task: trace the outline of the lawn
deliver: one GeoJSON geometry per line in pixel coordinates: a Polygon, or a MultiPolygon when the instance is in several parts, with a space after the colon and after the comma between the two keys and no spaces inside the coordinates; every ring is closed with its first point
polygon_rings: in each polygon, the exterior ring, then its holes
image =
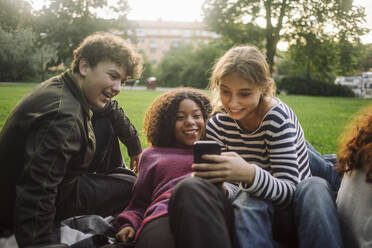
{"type": "MultiPolygon", "coordinates": [[[[283,101],[289,105],[296,113],[304,130],[306,139],[313,144],[316,149],[322,153],[336,153],[338,138],[345,126],[356,113],[368,104],[372,104],[372,99],[343,98],[339,97],[316,97],[304,96],[286,95],[278,97],[283,101]]],[[[158,91],[136,90],[123,90],[116,98],[124,109],[139,132],[143,146],[146,146],[145,138],[142,135],[143,119],[146,109],[156,97],[163,93],[158,91]]],[[[0,84],[0,128],[2,127],[8,115],[22,96],[26,95],[36,84],[20,84],[8,85],[0,84]]],[[[121,150],[124,152],[127,163],[128,161],[124,145],[121,150]]]]}

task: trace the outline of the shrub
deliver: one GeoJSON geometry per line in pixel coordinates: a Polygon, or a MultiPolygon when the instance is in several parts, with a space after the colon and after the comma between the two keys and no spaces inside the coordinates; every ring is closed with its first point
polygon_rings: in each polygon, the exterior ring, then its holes
{"type": "Polygon", "coordinates": [[[307,95],[316,96],[337,96],[350,97],[354,97],[354,94],[352,90],[346,86],[330,84],[316,79],[309,79],[302,77],[289,76],[287,77],[281,77],[276,80],[277,88],[278,92],[285,92],[289,94],[307,95]]]}

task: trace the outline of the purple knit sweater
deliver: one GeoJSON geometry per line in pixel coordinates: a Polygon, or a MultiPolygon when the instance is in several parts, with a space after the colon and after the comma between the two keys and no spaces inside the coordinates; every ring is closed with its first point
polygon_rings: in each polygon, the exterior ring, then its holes
{"type": "Polygon", "coordinates": [[[171,194],[176,184],[183,179],[190,176],[192,170],[191,166],[193,163],[193,152],[192,147],[188,148],[176,148],[150,147],[143,151],[139,164],[139,175],[134,185],[132,199],[128,206],[124,210],[115,220],[115,227],[119,230],[128,225],[132,226],[136,231],[135,240],[137,238],[141,230],[146,223],[153,219],[167,214],[168,210],[168,202],[171,194]]]}

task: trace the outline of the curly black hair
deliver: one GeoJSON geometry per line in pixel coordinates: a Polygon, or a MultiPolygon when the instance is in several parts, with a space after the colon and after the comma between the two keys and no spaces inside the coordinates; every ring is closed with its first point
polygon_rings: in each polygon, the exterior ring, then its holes
{"type": "Polygon", "coordinates": [[[206,123],[212,110],[208,95],[201,90],[187,87],[177,88],[161,95],[155,99],[151,106],[147,109],[144,121],[144,127],[143,132],[147,139],[148,146],[170,147],[176,143],[176,139],[173,131],[175,127],[176,119],[176,115],[180,102],[185,99],[189,99],[195,102],[199,106],[206,123]]]}

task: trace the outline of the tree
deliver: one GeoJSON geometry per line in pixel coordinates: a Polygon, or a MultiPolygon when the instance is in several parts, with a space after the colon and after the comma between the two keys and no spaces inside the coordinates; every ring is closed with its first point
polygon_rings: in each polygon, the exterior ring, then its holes
{"type": "Polygon", "coordinates": [[[278,74],[282,75],[301,76],[305,77],[310,82],[310,78],[316,78],[321,80],[324,82],[329,82],[333,81],[334,75],[336,74],[338,63],[337,44],[327,40],[321,41],[317,39],[313,39],[311,48],[312,58],[309,62],[308,57],[308,51],[306,43],[299,41],[289,47],[287,51],[283,53],[283,58],[278,64],[278,74]],[[306,76],[307,71],[311,72],[311,77],[306,76]]]}
{"type": "Polygon", "coordinates": [[[274,70],[274,58],[276,54],[277,43],[281,40],[286,40],[290,42],[305,38],[310,33],[312,28],[314,28],[317,36],[328,39],[337,37],[342,34],[348,40],[355,40],[360,35],[367,31],[359,26],[364,20],[364,9],[360,7],[350,7],[350,1],[318,0],[205,0],[203,5],[204,19],[208,26],[214,31],[224,36],[232,34],[230,37],[238,42],[250,43],[260,47],[262,46],[261,41],[264,40],[264,44],[266,51],[266,56],[272,73],[274,70]],[[316,21],[315,26],[311,27],[311,18],[315,18],[316,21]],[[247,36],[246,40],[239,37],[235,32],[241,32],[240,36],[247,36]],[[335,32],[328,32],[333,28],[335,32]],[[261,27],[260,23],[264,23],[263,27],[261,27]]]}
{"type": "Polygon", "coordinates": [[[361,71],[372,71],[372,43],[370,43],[366,45],[361,45],[361,49],[362,51],[361,53],[362,55],[358,57],[358,69],[361,71]]]}
{"type": "Polygon", "coordinates": [[[42,39],[38,41],[43,44],[52,43],[56,45],[58,59],[55,64],[65,63],[70,64],[72,52],[85,37],[97,31],[114,31],[121,35],[125,36],[126,27],[129,26],[126,18],[128,7],[126,0],[118,0],[114,2],[106,0],[87,0],[83,1],[77,0],[51,0],[50,5],[37,12],[37,21],[33,28],[38,33],[43,33],[47,35],[42,39]],[[105,11],[114,10],[117,16],[109,19],[102,17],[98,14],[105,11]]]}
{"type": "Polygon", "coordinates": [[[31,12],[31,5],[27,1],[21,0],[0,0],[0,26],[2,30],[8,32],[13,30],[13,31],[20,27],[30,27],[33,19],[31,12]]]}
{"type": "Polygon", "coordinates": [[[195,48],[188,44],[181,44],[180,47],[172,49],[165,54],[162,60],[156,69],[156,76],[160,85],[169,87],[186,86],[199,88],[203,89],[207,87],[211,73],[211,69],[216,59],[224,53],[227,49],[226,45],[219,41],[215,41],[207,45],[203,45],[197,48],[195,48]]]}
{"type": "Polygon", "coordinates": [[[5,31],[0,26],[0,81],[12,81],[23,80],[31,76],[35,75],[38,68],[39,62],[34,44],[34,35],[30,29],[19,28],[15,31],[5,31]]]}

